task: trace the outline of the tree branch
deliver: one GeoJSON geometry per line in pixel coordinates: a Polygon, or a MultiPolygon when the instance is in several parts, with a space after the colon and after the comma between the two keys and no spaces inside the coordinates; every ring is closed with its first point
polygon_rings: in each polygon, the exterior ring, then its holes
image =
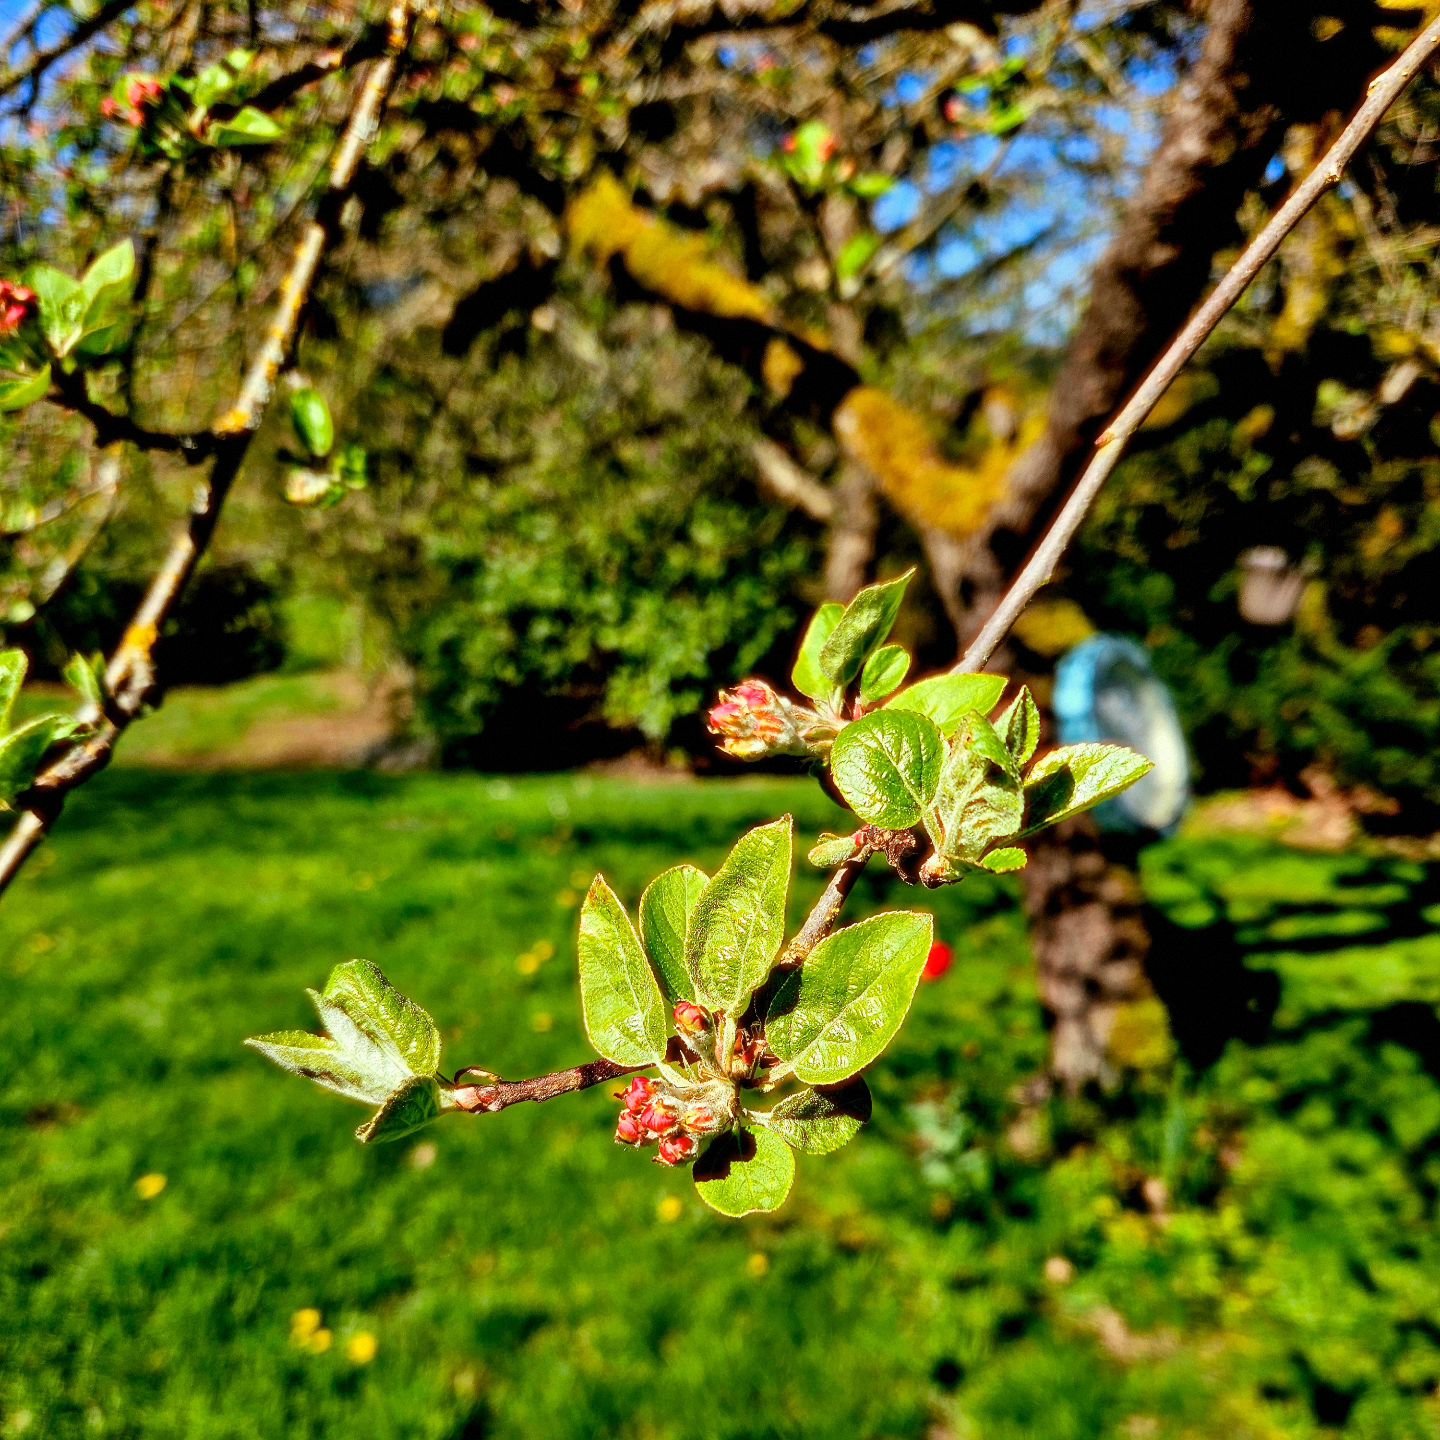
{"type": "Polygon", "coordinates": [[[1082,524],[1095,497],[1122,456],[1129,441],[1178,374],[1237,301],[1301,219],[1327,191],[1338,184],[1346,166],[1425,63],[1440,49],[1440,21],[1438,17],[1413,41],[1399,59],[1370,83],[1368,97],[1327,153],[1249,245],[1207,299],[1178,334],[1096,442],[1099,448],[1049,528],[959,663],[957,673],[983,669],[1022,611],[1054,574],[1055,567],[1082,524]]]}
{"type": "MultiPolygon", "coordinates": [[[[495,1113],[517,1103],[530,1102],[538,1103],[599,1085],[649,1067],[620,1065],[607,1059],[602,1058],[570,1068],[523,1080],[509,1081],[492,1078],[488,1082],[456,1088],[455,1098],[460,1108],[468,1113],[495,1113]]],[[[469,1072],[460,1071],[457,1081],[469,1072]]]]}
{"type": "Polygon", "coordinates": [[[106,715],[96,717],[90,737],[63,751],[42,770],[21,801],[21,815],[0,851],[0,895],[4,892],[53,825],[69,793],[108,764],[118,740],[156,691],[153,647],[209,545],[226,498],[240,470],[293,345],[325,251],[338,237],[365,147],[376,132],[381,113],[397,78],[400,58],[413,32],[413,14],[404,2],[391,11],[390,52],[370,68],[358,88],[352,112],[332,160],[328,186],[301,238],[281,289],[279,305],[259,349],[250,364],[234,404],[211,428],[217,456],[207,480],[198,490],[191,512],[141,601],[106,669],[106,715]]]}
{"type": "Polygon", "coordinates": [[[92,15],[51,45],[35,51],[25,63],[0,78],[0,98],[4,97],[28,81],[37,86],[49,68],[82,45],[120,16],[134,4],[136,0],[106,0],[92,15]]]}

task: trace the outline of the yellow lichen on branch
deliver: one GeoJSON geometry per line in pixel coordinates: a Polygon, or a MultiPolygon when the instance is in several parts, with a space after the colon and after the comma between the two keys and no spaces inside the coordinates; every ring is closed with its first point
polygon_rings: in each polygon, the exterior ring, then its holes
{"type": "Polygon", "coordinates": [[[979,532],[1004,494],[1012,464],[1044,428],[1043,414],[1032,415],[1010,440],[992,440],[968,463],[949,459],[938,449],[930,420],[878,387],[862,386],[850,391],[835,412],[835,432],[846,453],[872,473],[884,494],[899,511],[917,523],[962,538],[979,532]]]}
{"type": "Polygon", "coordinates": [[[572,249],[603,265],[618,260],[635,284],[684,310],[729,319],[747,319],[771,326],[776,323],[772,305],[762,290],[713,257],[705,237],[682,229],[638,207],[614,177],[604,173],[571,202],[566,218],[572,249]]]}

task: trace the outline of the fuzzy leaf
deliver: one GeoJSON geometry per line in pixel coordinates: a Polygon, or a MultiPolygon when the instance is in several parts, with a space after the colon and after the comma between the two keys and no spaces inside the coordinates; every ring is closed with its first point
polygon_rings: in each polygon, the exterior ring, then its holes
{"type": "Polygon", "coordinates": [[[371,1053],[368,1048],[352,1056],[333,1038],[292,1029],[247,1039],[245,1043],[281,1067],[347,1098],[374,1105],[381,1105],[391,1092],[388,1086],[391,1075],[389,1067],[377,1070],[363,1062],[371,1053]]]}
{"type": "Polygon", "coordinates": [[[368,960],[356,959],[335,966],[327,982],[323,998],[342,1009],[365,1036],[415,1075],[433,1074],[438,1070],[441,1052],[440,1032],[427,1012],[394,987],[379,968],[368,960]]]}
{"type": "Polygon", "coordinates": [[[621,1065],[644,1065],[663,1059],[669,1034],[663,996],[627,912],[601,875],[595,877],[581,910],[578,949],[580,985],[585,1029],[597,1053],[621,1065]]]}
{"type": "Polygon", "coordinates": [[[918,682],[888,701],[885,709],[912,712],[928,716],[946,737],[954,733],[966,715],[973,711],[987,715],[998,702],[1007,683],[1004,678],[985,674],[938,675],[918,682]]]}
{"type": "Polygon", "coordinates": [[[64,356],[80,336],[82,319],[88,300],[78,281],[49,265],[35,265],[25,272],[24,283],[37,294],[41,331],[56,356],[64,356]]]}
{"type": "Polygon", "coordinates": [[[51,381],[51,366],[47,364],[32,375],[22,375],[12,378],[0,379],[0,413],[8,413],[20,410],[45,397],[49,390],[51,381]]]}
{"type": "Polygon", "coordinates": [[[792,671],[792,682],[798,692],[813,700],[824,701],[831,699],[836,689],[835,685],[825,677],[820,667],[820,653],[846,609],[841,603],[831,602],[823,605],[816,611],[809,624],[792,671]]]}
{"type": "Polygon", "coordinates": [[[863,704],[873,705],[895,691],[903,682],[911,666],[911,655],[900,645],[887,645],[874,652],[865,663],[862,674],[859,696],[863,704]]]}
{"type": "Polygon", "coordinates": [[[866,822],[887,829],[902,829],[917,823],[935,796],[944,758],[944,745],[937,727],[923,715],[881,710],[845,727],[836,738],[830,758],[836,786],[855,813],[866,822]]]}
{"type": "Polygon", "coordinates": [[[666,999],[672,1006],[677,999],[695,1000],[695,986],[686,964],[686,952],[695,911],[709,878],[695,866],[681,865],[668,870],[653,880],[642,895],[639,910],[640,932],[643,944],[666,999]]]}
{"type": "Polygon", "coordinates": [[[808,853],[807,859],[811,864],[821,868],[831,868],[842,863],[855,852],[855,843],[853,835],[838,836],[826,833],[821,835],[808,853]]]}
{"type": "Polygon", "coordinates": [[[795,1163],[792,1149],[777,1135],[766,1129],[748,1129],[719,1136],[698,1159],[692,1171],[699,1195],[712,1208],[725,1216],[738,1217],[777,1209],[787,1197],[794,1179],[795,1163]]]}
{"type": "Polygon", "coordinates": [[[844,928],[821,941],[800,969],[790,971],[775,989],[767,1007],[765,1031],[770,1048],[802,1081],[824,1085],[844,1081],[877,1058],[894,1036],[910,1006],[932,943],[933,922],[928,914],[892,911],[844,928]]]}
{"type": "Polygon", "coordinates": [[[1087,742],[1049,752],[1034,764],[1025,780],[1026,836],[1083,812],[1121,793],[1153,769],[1153,762],[1125,747],[1087,742]]]}
{"type": "Polygon", "coordinates": [[[941,834],[933,836],[938,853],[947,861],[974,864],[996,842],[1014,837],[1022,825],[1024,804],[1018,777],[1013,773],[1013,759],[985,718],[972,713],[952,740],[934,803],[941,834]]]}
{"type": "Polygon", "coordinates": [[[849,685],[860,672],[868,656],[884,642],[895,622],[908,584],[913,574],[913,569],[895,580],[862,589],[845,609],[820,651],[819,668],[824,676],[842,688],[849,685]]]}
{"type": "Polygon", "coordinates": [[[856,1079],[841,1087],[827,1090],[805,1089],[789,1096],[767,1111],[750,1111],[750,1118],[777,1134],[794,1149],[808,1154],[827,1154],[845,1146],[871,1117],[872,1103],[870,1092],[863,1079],[856,1079]]]}
{"type": "Polygon", "coordinates": [[[687,952],[687,964],[701,998],[712,1007],[737,1016],[750,996],[771,971],[783,940],[792,851],[793,820],[789,816],[752,830],[740,839],[704,892],[694,913],[687,952]]]}
{"type": "Polygon", "coordinates": [[[1040,739],[1040,714],[1028,686],[1022,686],[1015,698],[995,722],[994,728],[1005,744],[1017,768],[1025,766],[1034,754],[1040,739]]]}
{"type": "Polygon", "coordinates": [[[355,1137],[362,1143],[378,1143],[396,1140],[413,1133],[437,1119],[442,1112],[442,1093],[439,1083],[434,1076],[416,1076],[398,1088],[386,1098],[376,1114],[357,1128],[355,1137]]]}

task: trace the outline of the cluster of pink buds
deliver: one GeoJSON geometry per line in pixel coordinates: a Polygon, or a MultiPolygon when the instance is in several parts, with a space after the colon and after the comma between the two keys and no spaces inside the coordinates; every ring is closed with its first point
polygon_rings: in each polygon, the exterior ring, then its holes
{"type": "Polygon", "coordinates": [[[637,1075],[620,1095],[625,1107],[617,1123],[616,1142],[640,1148],[654,1141],[658,1142],[658,1159],[663,1164],[675,1166],[694,1160],[698,1147],[695,1138],[683,1128],[679,1111],[670,1099],[660,1093],[656,1081],[637,1075]]]}
{"type": "Polygon", "coordinates": [[[706,717],[707,727],[711,733],[721,736],[721,749],[738,760],[753,760],[775,755],[809,755],[822,749],[816,733],[822,727],[819,716],[792,703],[763,681],[749,678],[729,691],[721,691],[718,703],[711,708],[706,717]]]}
{"type": "Polygon", "coordinates": [[[112,97],[106,97],[101,103],[101,112],[104,118],[118,120],[135,129],[141,128],[146,122],[146,112],[159,105],[164,96],[164,87],[161,82],[150,77],[135,76],[128,81],[125,92],[127,104],[122,105],[112,97]]]}
{"type": "Polygon", "coordinates": [[[27,287],[8,280],[0,279],[0,337],[6,337],[15,333],[36,312],[38,300],[36,293],[27,287]]]}
{"type": "MultiPolygon", "coordinates": [[[[834,134],[827,132],[820,141],[817,148],[819,158],[822,163],[827,163],[835,157],[839,149],[839,144],[834,134]]],[[[787,154],[795,154],[798,143],[794,132],[786,135],[782,142],[782,151],[787,154]]]]}

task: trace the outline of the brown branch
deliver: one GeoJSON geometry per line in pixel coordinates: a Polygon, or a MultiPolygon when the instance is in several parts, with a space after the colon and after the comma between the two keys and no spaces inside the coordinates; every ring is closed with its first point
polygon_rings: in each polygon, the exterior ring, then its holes
{"type": "MultiPolygon", "coordinates": [[[[645,1066],[624,1066],[602,1058],[578,1066],[522,1080],[508,1081],[495,1078],[470,1086],[459,1086],[454,1094],[459,1108],[469,1113],[495,1113],[517,1103],[530,1102],[539,1103],[582,1090],[649,1068],[645,1066]]],[[[461,1071],[456,1080],[462,1079],[468,1072],[461,1071]]]]}
{"type": "Polygon", "coordinates": [[[52,390],[47,397],[52,403],[78,414],[93,426],[97,444],[102,447],[121,442],[130,444],[141,450],[181,455],[191,463],[198,463],[214,455],[220,446],[219,437],[211,431],[180,433],[154,430],[141,425],[129,416],[114,411],[90,397],[82,371],[67,373],[61,371],[56,374],[52,390]]]}
{"type": "Polygon", "coordinates": [[[798,968],[803,965],[817,945],[833,932],[844,904],[873,852],[867,848],[839,865],[804,923],[782,954],[778,964],[788,969],[798,968]]]}
{"type": "Polygon", "coordinates": [[[354,106],[333,158],[328,186],[302,236],[281,290],[276,314],[246,373],[236,401],[211,428],[217,455],[207,480],[199,489],[190,514],[136,610],[106,672],[107,707],[86,739],[63,751],[43,769],[21,800],[21,815],[0,851],[0,895],[53,826],[69,793],[108,764],[118,740],[155,693],[157,685],[153,662],[154,645],[209,545],[226,498],[240,470],[293,345],[325,251],[341,234],[342,213],[352,193],[364,148],[378,128],[379,117],[397,78],[400,55],[408,45],[414,21],[408,4],[393,9],[390,53],[370,67],[358,88],[354,106]]]}
{"type": "Polygon", "coordinates": [[[1208,298],[1178,334],[1096,442],[1099,448],[1049,528],[955,669],[961,673],[983,669],[1022,611],[1052,577],[1058,562],[1082,524],[1095,497],[1122,456],[1129,441],[1179,373],[1237,301],[1294,228],[1326,192],[1338,184],[1347,165],[1418,72],[1440,48],[1440,21],[1438,17],[1412,42],[1402,55],[1370,84],[1368,96],[1329,151],[1248,246],[1208,298]]]}

